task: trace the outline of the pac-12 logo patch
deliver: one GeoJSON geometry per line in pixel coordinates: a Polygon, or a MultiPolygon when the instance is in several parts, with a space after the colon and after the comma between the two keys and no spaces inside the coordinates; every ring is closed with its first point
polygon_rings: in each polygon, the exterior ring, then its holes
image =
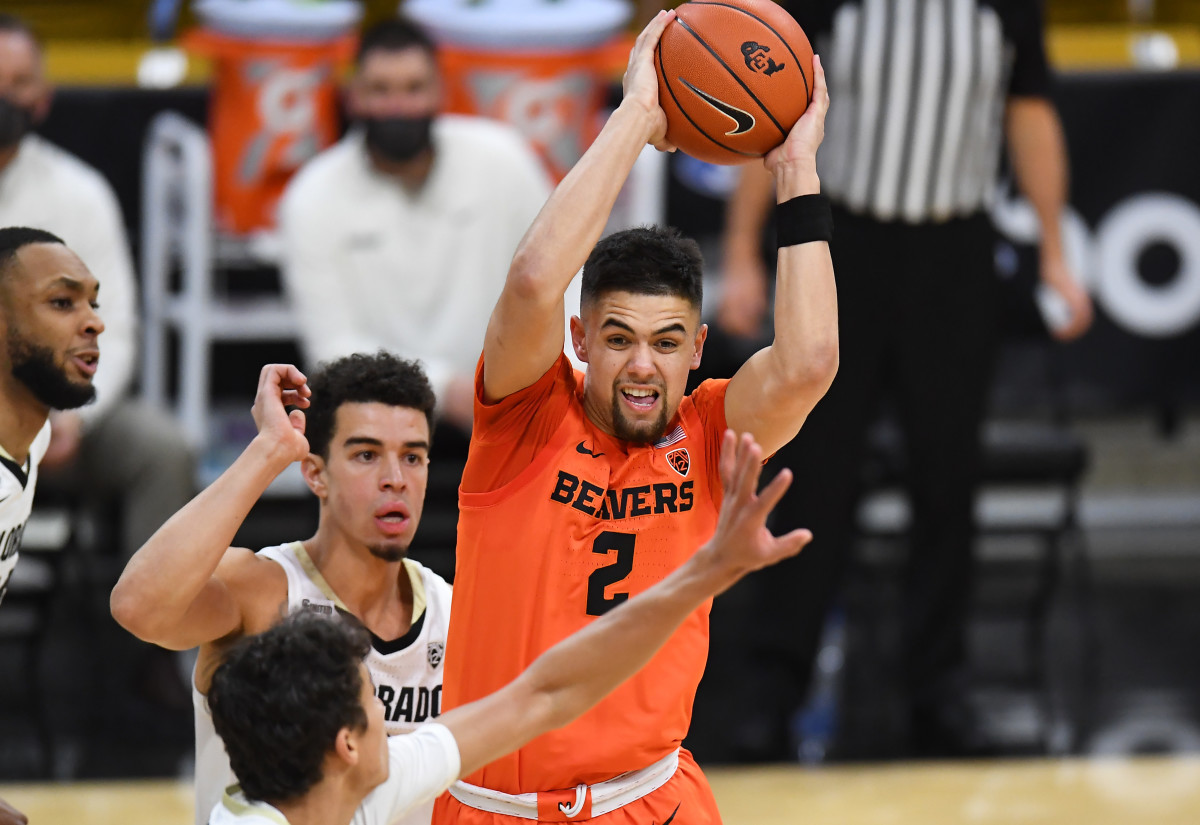
{"type": "Polygon", "coordinates": [[[427,646],[427,659],[431,668],[435,669],[439,667],[443,660],[444,654],[444,643],[440,642],[430,642],[427,646]]]}
{"type": "Polygon", "coordinates": [[[665,459],[671,467],[683,477],[687,476],[690,466],[690,457],[686,448],[678,448],[666,454],[665,459]]]}

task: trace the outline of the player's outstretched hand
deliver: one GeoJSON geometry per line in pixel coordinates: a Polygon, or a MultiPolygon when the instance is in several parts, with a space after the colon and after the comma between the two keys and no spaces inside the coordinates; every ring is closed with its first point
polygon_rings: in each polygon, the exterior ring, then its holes
{"type": "Polygon", "coordinates": [[[659,104],[657,75],[654,64],[655,50],[665,28],[676,16],[675,10],[664,10],[659,12],[641,32],[634,44],[623,79],[623,101],[641,107],[652,115],[654,124],[647,142],[661,151],[674,151],[675,147],[666,141],[666,116],[659,104]]]}
{"type": "Polygon", "coordinates": [[[0,825],[27,825],[28,821],[26,816],[12,807],[2,799],[0,799],[0,825]]]}
{"type": "Polygon", "coordinates": [[[764,160],[767,169],[775,174],[780,166],[796,164],[812,165],[815,170],[815,160],[817,151],[823,139],[825,120],[830,101],[824,73],[819,56],[814,55],[813,60],[814,88],[811,102],[804,113],[793,127],[784,143],[767,154],[764,160]]]}
{"type": "Polygon", "coordinates": [[[268,364],[262,368],[252,413],[260,438],[266,440],[290,461],[299,461],[309,454],[309,445],[304,435],[305,419],[302,409],[309,407],[311,392],[305,377],[295,366],[286,364],[268,364]],[[299,407],[289,412],[285,408],[289,406],[299,407]]]}
{"type": "Polygon", "coordinates": [[[758,487],[762,466],[762,450],[749,433],[738,437],[728,429],[724,437],[720,462],[720,473],[724,489],[724,496],[716,532],[708,544],[717,563],[728,567],[733,579],[730,584],[748,573],[776,563],[795,554],[813,538],[808,529],[798,529],[777,538],[766,527],[766,518],[791,483],[791,470],[784,469],[759,493],[758,487]]]}

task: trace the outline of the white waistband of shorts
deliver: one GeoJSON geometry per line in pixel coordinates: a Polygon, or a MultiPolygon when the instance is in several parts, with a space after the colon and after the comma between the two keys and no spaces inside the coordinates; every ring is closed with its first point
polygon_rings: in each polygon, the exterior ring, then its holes
{"type": "MultiPolygon", "coordinates": [[[[646,768],[626,773],[590,786],[593,817],[608,813],[645,796],[663,786],[677,771],[680,750],[676,749],[646,768]]],[[[530,792],[512,795],[458,781],[449,788],[450,794],[461,803],[475,809],[533,820],[538,819],[537,792],[530,792]]]]}

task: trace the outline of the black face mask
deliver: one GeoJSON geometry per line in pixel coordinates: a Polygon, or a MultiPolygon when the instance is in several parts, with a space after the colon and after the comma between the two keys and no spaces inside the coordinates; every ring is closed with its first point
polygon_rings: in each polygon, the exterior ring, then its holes
{"type": "Polygon", "coordinates": [[[363,118],[367,146],[386,160],[394,162],[404,162],[411,161],[431,146],[432,115],[421,117],[403,117],[363,118]]]}
{"type": "Polygon", "coordinates": [[[31,129],[33,122],[33,114],[32,110],[20,106],[0,95],[0,148],[7,149],[16,145],[31,129]]]}

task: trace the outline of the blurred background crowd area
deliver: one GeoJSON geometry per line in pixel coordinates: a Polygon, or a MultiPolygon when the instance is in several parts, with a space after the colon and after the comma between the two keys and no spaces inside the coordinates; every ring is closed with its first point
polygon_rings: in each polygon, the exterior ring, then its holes
{"type": "MultiPolygon", "coordinates": [[[[136,82],[138,61],[153,40],[170,40],[174,29],[163,25],[153,32],[146,1],[140,0],[112,0],[103,3],[86,0],[14,0],[5,4],[6,10],[27,20],[47,41],[48,72],[56,82],[88,85],[136,82]]],[[[1200,6],[1190,0],[1045,0],[1048,46],[1052,58],[1059,67],[1109,67],[1135,65],[1139,57],[1130,49],[1129,38],[1149,27],[1172,37],[1181,65],[1200,65],[1200,6]]],[[[392,0],[363,0],[363,23],[369,24],[393,15],[397,6],[392,0]]],[[[177,19],[184,29],[195,22],[195,14],[186,3],[172,2],[158,6],[181,6],[177,19]]],[[[188,79],[197,83],[207,77],[207,66],[200,60],[189,70],[188,79]]],[[[640,19],[645,19],[660,4],[637,0],[640,19]]]]}
{"type": "MultiPolygon", "coordinates": [[[[993,216],[1002,236],[995,260],[1008,297],[1007,338],[992,393],[986,476],[978,509],[980,573],[971,626],[973,755],[1200,753],[1200,415],[1200,159],[1200,4],[1192,0],[1045,0],[1047,46],[1071,156],[1072,197],[1066,239],[1097,306],[1096,326],[1079,342],[1053,349],[1033,298],[1036,267],[1028,208],[1003,185],[993,216]]],[[[212,111],[213,62],[179,44],[199,21],[189,4],[138,0],[9,0],[2,10],[26,19],[44,42],[47,74],[58,90],[39,133],[98,168],[113,186],[123,211],[143,296],[139,392],[177,417],[198,455],[196,484],[215,478],[254,433],[247,411],[261,363],[305,360],[282,290],[269,222],[244,233],[193,216],[185,168],[155,180],[149,159],[156,146],[176,161],[192,155],[212,111]],[[165,111],[181,114],[183,127],[160,120],[165,111]]],[[[18,569],[38,596],[30,613],[18,615],[9,598],[0,613],[0,780],[186,774],[191,751],[191,700],[181,679],[187,663],[108,655],[124,636],[107,615],[107,593],[129,551],[112,549],[120,517],[109,510],[81,512],[39,490],[41,520],[18,569]]],[[[885,416],[872,437],[852,576],[827,625],[810,699],[790,722],[791,757],[807,762],[908,757],[896,700],[897,611],[908,514],[900,488],[904,455],[885,416]]],[[[720,233],[734,172],[675,156],[646,160],[620,208],[624,220],[661,219],[698,238],[710,267],[721,260],[720,233]]],[[[295,476],[288,476],[257,506],[237,541],[254,548],[313,529],[317,512],[295,476]]],[[[452,576],[457,462],[436,466],[414,555],[439,572],[452,576]]],[[[713,764],[734,759],[702,725],[737,725],[736,707],[704,715],[694,743],[713,764]]],[[[601,73],[602,100],[617,101],[623,44],[601,73]]],[[[363,26],[395,14],[395,0],[366,0],[363,26]]],[[[628,38],[658,5],[643,2],[630,15],[628,38]]]]}

